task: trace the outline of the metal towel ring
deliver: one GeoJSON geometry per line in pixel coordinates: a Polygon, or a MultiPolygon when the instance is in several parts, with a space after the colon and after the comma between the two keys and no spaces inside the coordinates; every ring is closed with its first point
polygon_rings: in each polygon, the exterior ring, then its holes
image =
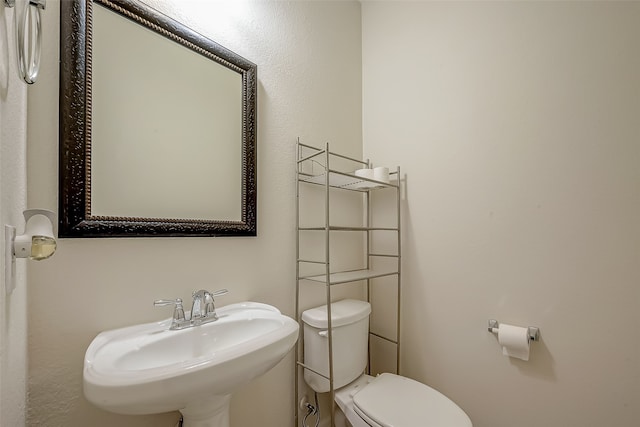
{"type": "Polygon", "coordinates": [[[42,40],[41,11],[45,9],[46,4],[46,0],[29,0],[22,20],[17,26],[17,46],[18,66],[20,75],[27,84],[34,84],[37,78],[40,66],[42,40]],[[27,38],[27,30],[29,29],[27,38]]]}

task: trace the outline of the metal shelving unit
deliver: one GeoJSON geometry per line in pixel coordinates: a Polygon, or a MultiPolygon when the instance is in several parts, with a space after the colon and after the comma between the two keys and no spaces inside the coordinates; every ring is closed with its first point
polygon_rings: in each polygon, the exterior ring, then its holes
{"type": "Polygon", "coordinates": [[[396,374],[400,369],[400,318],[401,286],[400,168],[390,172],[390,181],[386,182],[356,176],[354,170],[371,167],[371,163],[339,154],[330,151],[328,142],[323,149],[304,144],[297,141],[296,197],[296,226],[297,230],[296,297],[295,308],[296,318],[300,325],[300,333],[295,356],[295,426],[300,427],[299,405],[300,397],[299,382],[304,369],[310,369],[303,364],[303,329],[300,306],[301,292],[301,281],[325,285],[328,328],[329,376],[312,371],[330,381],[331,426],[335,426],[335,394],[333,378],[333,339],[331,319],[331,290],[333,286],[357,282],[366,282],[367,301],[371,302],[371,281],[383,277],[396,277],[397,293],[396,339],[392,339],[370,331],[370,337],[374,336],[396,345],[396,374]],[[366,267],[344,271],[334,271],[331,264],[331,241],[333,232],[349,232],[354,234],[354,239],[363,238],[366,250],[366,267]],[[351,226],[332,225],[330,219],[332,192],[344,190],[361,193],[363,225],[351,226]],[[324,215],[323,223],[310,226],[301,226],[301,187],[309,185],[324,187],[324,215]],[[372,226],[372,210],[370,196],[371,191],[394,189],[396,193],[396,207],[395,224],[390,227],[380,227],[372,226]],[[300,237],[306,233],[324,233],[322,259],[302,259],[300,255],[301,250],[300,237]],[[397,242],[396,253],[375,253],[371,251],[373,232],[392,232],[397,242]],[[323,270],[320,274],[304,274],[300,271],[306,266],[315,266],[323,270]],[[396,259],[383,267],[373,267],[373,259],[396,259]],[[342,166],[335,166],[338,162],[342,166]]]}

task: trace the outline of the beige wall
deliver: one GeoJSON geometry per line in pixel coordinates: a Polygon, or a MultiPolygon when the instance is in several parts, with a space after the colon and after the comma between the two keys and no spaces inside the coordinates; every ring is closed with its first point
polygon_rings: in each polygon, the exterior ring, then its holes
{"type": "Polygon", "coordinates": [[[26,357],[27,351],[27,313],[26,260],[18,260],[16,266],[15,289],[11,295],[5,295],[4,258],[4,224],[13,225],[19,234],[24,231],[24,220],[21,212],[25,209],[27,184],[26,175],[27,164],[26,155],[26,116],[27,94],[26,84],[18,77],[15,46],[15,33],[14,16],[17,10],[23,10],[24,2],[18,2],[18,8],[6,8],[2,1],[0,7],[0,228],[0,242],[2,246],[0,262],[0,426],[20,426],[25,424],[27,369],[26,357]]]}
{"type": "Polygon", "coordinates": [[[626,427],[640,424],[640,285],[640,2],[363,2],[363,128],[365,156],[402,166],[407,178],[403,241],[404,288],[403,373],[438,388],[461,405],[477,427],[532,427],[601,426],[626,427]],[[524,326],[540,326],[542,341],[533,345],[530,362],[504,358],[495,337],[485,329],[489,318],[524,326]]]}
{"type": "MultiPolygon", "coordinates": [[[[273,304],[292,315],[295,236],[293,164],[295,136],[317,145],[329,140],[347,154],[359,156],[363,131],[365,155],[378,164],[401,165],[407,176],[403,228],[404,282],[403,373],[436,387],[462,405],[477,427],[601,426],[628,427],[640,421],[640,348],[637,337],[640,270],[639,120],[640,114],[639,3],[362,2],[362,34],[359,4],[338,2],[268,2],[215,4],[209,14],[178,7],[204,2],[176,2],[171,12],[205,35],[259,64],[259,237],[244,239],[69,239],[60,241],[58,253],[46,263],[29,263],[30,396],[28,425],[173,426],[177,414],[128,418],[100,411],[83,400],[81,386],[82,358],[87,345],[99,331],[167,316],[150,305],[158,297],[187,297],[191,289],[227,287],[232,291],[222,303],[251,299],[273,304]],[[485,325],[488,319],[541,327],[542,341],[534,344],[529,363],[506,358],[485,325]]],[[[57,83],[58,3],[50,1],[45,16],[45,61],[39,83],[29,92],[29,205],[57,208],[57,83]]],[[[290,358],[239,393],[231,408],[233,425],[291,426],[292,362],[290,358]]],[[[2,214],[18,215],[23,190],[7,190],[7,180],[24,172],[24,162],[10,160],[5,152],[6,104],[2,104],[2,214]]],[[[3,377],[2,416],[8,406],[3,377]]]]}
{"type": "MultiPolygon", "coordinates": [[[[188,23],[192,28],[258,64],[258,238],[62,239],[55,256],[46,262],[30,265],[29,320],[29,403],[28,426],[175,426],[178,414],[137,417],[115,415],[97,409],[84,400],[81,386],[83,355],[92,338],[102,330],[169,317],[170,310],[152,308],[154,298],[188,298],[193,289],[226,287],[232,292],[220,300],[220,305],[249,299],[275,305],[285,313],[293,316],[295,275],[295,140],[298,135],[305,142],[321,145],[328,140],[348,155],[361,156],[361,130],[360,5],[356,2],[172,2],[153,1],[156,6],[188,23]]],[[[46,56],[40,82],[29,91],[29,204],[57,209],[57,99],[58,2],[49,1],[43,24],[46,56]]],[[[293,425],[293,360],[290,356],[271,371],[242,390],[232,402],[231,423],[235,426],[260,425],[274,427],[293,425]]]]}

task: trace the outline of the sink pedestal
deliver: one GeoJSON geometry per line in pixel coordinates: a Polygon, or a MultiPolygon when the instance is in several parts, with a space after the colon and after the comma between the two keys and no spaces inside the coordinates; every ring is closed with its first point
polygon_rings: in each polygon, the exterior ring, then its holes
{"type": "Polygon", "coordinates": [[[183,417],[183,427],[230,427],[229,416],[229,408],[231,395],[213,395],[190,403],[184,408],[180,410],[183,417]]]}

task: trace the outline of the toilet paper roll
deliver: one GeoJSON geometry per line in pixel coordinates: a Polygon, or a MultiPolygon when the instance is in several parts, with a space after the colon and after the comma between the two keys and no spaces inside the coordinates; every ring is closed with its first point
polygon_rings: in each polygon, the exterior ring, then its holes
{"type": "Polygon", "coordinates": [[[498,340],[503,349],[503,354],[506,356],[518,358],[527,361],[529,360],[530,348],[528,329],[524,327],[519,327],[506,324],[500,324],[498,331],[498,340]]]}
{"type": "Polygon", "coordinates": [[[374,179],[374,170],[369,168],[365,168],[363,169],[359,169],[355,171],[355,175],[361,177],[369,179],[374,179]]]}
{"type": "Polygon", "coordinates": [[[373,169],[373,171],[374,179],[385,183],[389,183],[389,169],[386,167],[377,167],[373,169]]]}

